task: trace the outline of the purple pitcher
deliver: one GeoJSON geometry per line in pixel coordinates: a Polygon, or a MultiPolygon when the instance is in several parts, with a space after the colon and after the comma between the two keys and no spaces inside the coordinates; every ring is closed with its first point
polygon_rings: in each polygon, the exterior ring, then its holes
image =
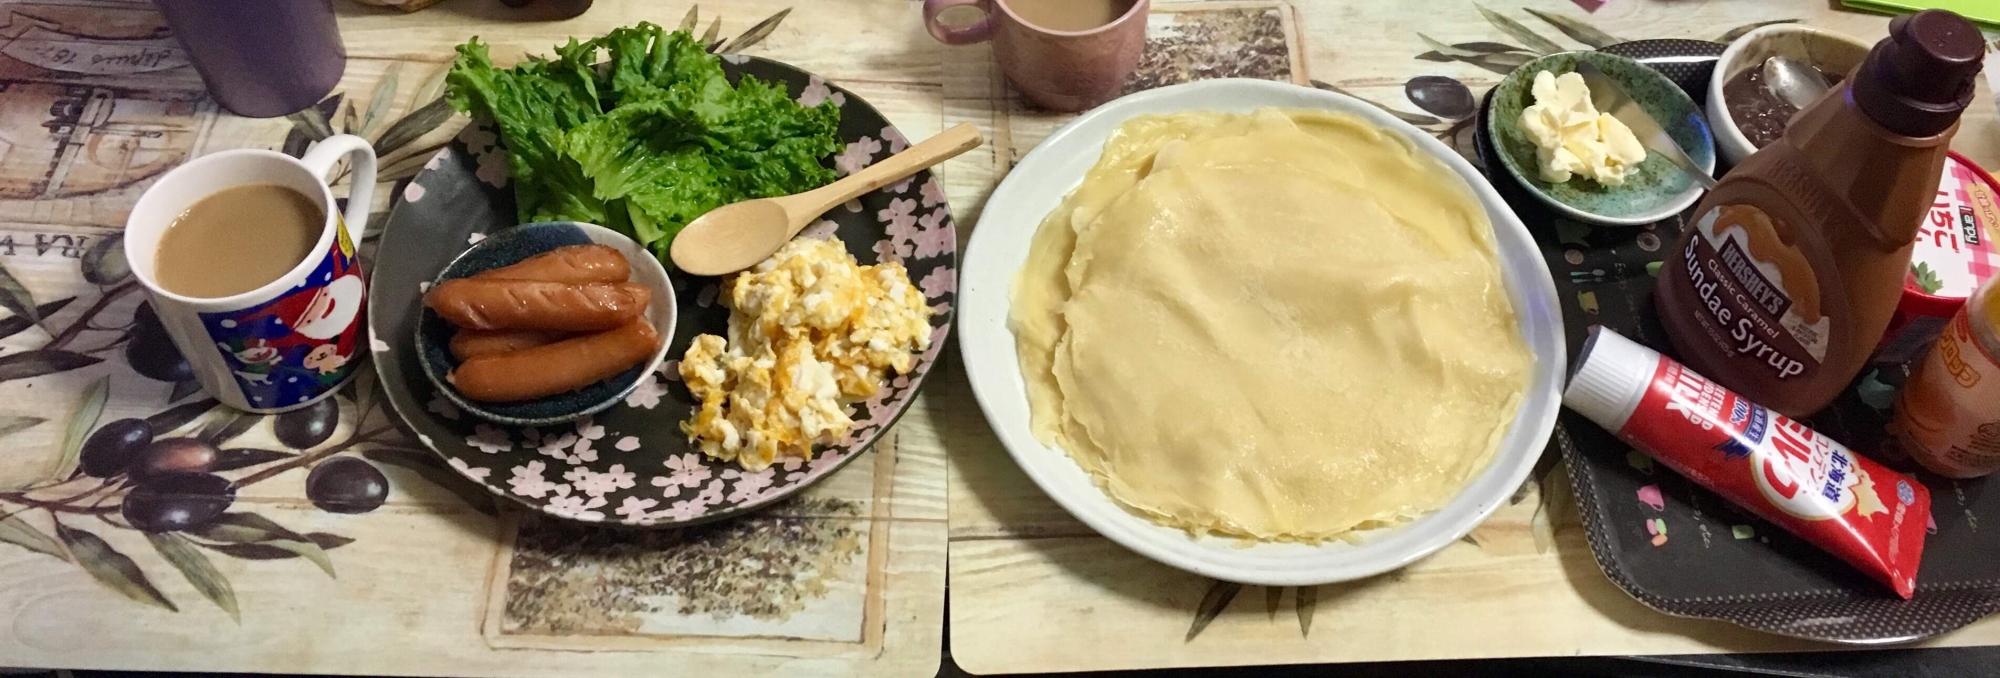
{"type": "Polygon", "coordinates": [[[155,0],[214,98],[229,111],[248,117],[277,117],[312,106],[335,87],[345,70],[346,56],[330,0],[155,0]]]}

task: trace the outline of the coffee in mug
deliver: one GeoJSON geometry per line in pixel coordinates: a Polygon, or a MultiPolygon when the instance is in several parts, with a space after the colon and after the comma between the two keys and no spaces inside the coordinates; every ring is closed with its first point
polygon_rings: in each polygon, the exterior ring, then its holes
{"type": "Polygon", "coordinates": [[[367,288],[357,245],[365,238],[377,163],[368,139],[343,134],[325,138],[299,159],[265,149],[232,149],[197,157],[159,177],[134,205],[124,233],[127,259],[135,279],[146,289],[153,311],[177,350],[186,358],[203,390],[226,406],[266,415],[305,407],[331,396],[349,380],[371,348],[364,316],[367,288]],[[347,160],[352,181],[344,214],[327,184],[336,163],[347,160]]]}
{"type": "Polygon", "coordinates": [[[318,240],[326,216],[313,199],[293,189],[278,184],[253,184],[227,188],[205,197],[178,215],[162,234],[156,255],[155,276],[161,288],[187,297],[206,298],[228,297],[257,289],[281,277],[306,258],[318,240]]]}
{"type": "Polygon", "coordinates": [[[1110,24],[1130,10],[1136,0],[1001,0],[1026,22],[1035,26],[1056,31],[1086,31],[1110,24]]]}
{"type": "Polygon", "coordinates": [[[1144,48],[1149,0],[924,0],[923,10],[927,29],[937,40],[954,46],[990,41],[1000,69],[1017,90],[1039,106],[1054,111],[1082,111],[1117,97],[1140,62],[1144,48]],[[986,15],[970,25],[955,26],[940,22],[940,15],[953,8],[975,8],[986,15]]]}

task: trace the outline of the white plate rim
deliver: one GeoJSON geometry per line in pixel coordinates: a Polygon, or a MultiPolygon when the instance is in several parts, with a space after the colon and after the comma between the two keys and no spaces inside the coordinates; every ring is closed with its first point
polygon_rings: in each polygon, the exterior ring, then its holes
{"type": "Polygon", "coordinates": [[[1072,515],[1106,538],[1156,561],[1210,578],[1265,586],[1307,586],[1355,580],[1399,569],[1461,539],[1508,500],[1527,478],[1546,447],[1560,407],[1560,391],[1567,361],[1560,307],[1551,274],[1530,233],[1489,182],[1466,159],[1425,132],[1364,101],[1333,92],[1262,80],[1218,79],[1165,87],[1127,96],[1083,114],[1056,131],[1018,162],[990,197],[968,243],[961,266],[958,338],[968,380],[981,410],[1005,448],[1032,481],[1072,515]],[[1528,347],[1535,356],[1529,388],[1492,461],[1445,507],[1408,524],[1374,534],[1363,544],[1336,542],[1317,545],[1259,542],[1245,546],[1241,540],[1211,536],[1192,538],[1183,531],[1159,525],[1116,504],[1064,451],[1040,444],[1028,428],[1025,383],[1016,361],[1013,333],[1006,323],[1013,276],[1025,259],[1028,240],[1045,215],[1076,185],[1101,153],[1103,141],[1122,122],[1140,114],[1195,110],[1248,111],[1265,105],[1347,112],[1407,138],[1460,176],[1486,210],[1494,229],[1500,265],[1528,347]]]}

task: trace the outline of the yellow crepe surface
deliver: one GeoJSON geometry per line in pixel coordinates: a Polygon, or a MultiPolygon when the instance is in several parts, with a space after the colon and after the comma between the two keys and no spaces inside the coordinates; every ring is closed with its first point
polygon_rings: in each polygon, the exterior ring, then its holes
{"type": "Polygon", "coordinates": [[[1038,439],[1065,450],[1119,502],[1164,524],[1195,532],[1273,540],[1319,541],[1404,521],[1441,507],[1487,465],[1525,390],[1530,361],[1496,262],[1491,226],[1462,179],[1403,139],[1354,116],[1265,108],[1253,114],[1191,113],[1136,118],[1117,129],[1085,180],[1040,226],[1014,288],[1011,314],[1038,439]]]}

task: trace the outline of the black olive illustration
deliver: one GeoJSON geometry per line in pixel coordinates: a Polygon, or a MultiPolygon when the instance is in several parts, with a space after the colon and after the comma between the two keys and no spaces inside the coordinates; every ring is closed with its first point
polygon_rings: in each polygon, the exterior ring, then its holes
{"type": "Polygon", "coordinates": [[[161,323],[148,304],[141,304],[135,314],[135,325],[124,352],[128,363],[141,375],[154,380],[173,382],[187,381],[194,378],[192,367],[174,344],[161,323]]]}
{"type": "Polygon", "coordinates": [[[142,419],[128,418],[111,422],[100,427],[87,438],[80,451],[80,466],[85,475],[100,478],[108,478],[126,470],[143,450],[152,442],[154,433],[150,424],[142,419]]]}
{"type": "Polygon", "coordinates": [[[273,425],[275,434],[279,441],[291,448],[303,450],[319,445],[330,438],[338,424],[339,416],[339,406],[335,398],[329,397],[306,407],[277,415],[273,425]]]}
{"type": "Polygon", "coordinates": [[[328,512],[350,514],[366,513],[380,507],[384,503],[388,490],[388,483],[384,475],[372,464],[356,457],[335,457],[318,464],[306,478],[306,496],[316,506],[328,512]]]}
{"type": "Polygon", "coordinates": [[[122,500],[121,509],[122,516],[136,528],[148,532],[171,532],[197,529],[210,523],[227,510],[236,497],[236,489],[228,480],[212,474],[196,472],[170,472],[146,478],[122,500]]]}
{"type": "Polygon", "coordinates": [[[1471,116],[1475,109],[1475,99],[1467,86],[1458,80],[1443,76],[1425,75],[1415,77],[1405,82],[1405,93],[1407,98],[1424,111],[1451,120],[1458,120],[1471,116]]]}
{"type": "Polygon", "coordinates": [[[179,472],[206,472],[214,467],[219,457],[220,451],[216,446],[196,438],[167,438],[154,441],[143,449],[130,468],[130,474],[135,478],[143,479],[153,476],[179,472]]]}

